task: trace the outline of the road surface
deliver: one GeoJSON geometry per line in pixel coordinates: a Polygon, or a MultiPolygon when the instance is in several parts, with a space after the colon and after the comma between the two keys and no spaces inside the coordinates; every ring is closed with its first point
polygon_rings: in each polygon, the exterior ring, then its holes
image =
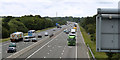
{"type": "MultiPolygon", "coordinates": [[[[71,58],[72,60],[76,60],[76,58],[89,58],[88,50],[85,44],[84,40],[80,31],[79,26],[76,28],[78,28],[77,33],[76,32],[77,36],[76,44],[77,42],[76,46],[69,46],[67,45],[67,41],[68,35],[62,31],[62,32],[55,36],[44,41],[40,44],[32,49],[17,57],[18,58],[23,58],[27,60],[37,58],[44,58],[42,59],[47,58],[61,58],[59,59],[64,58],[71,58]]],[[[20,47],[28,46],[34,42],[30,42],[28,43],[22,43],[22,45],[20,47]]],[[[69,29],[67,30],[71,29],[71,26],[66,26],[66,29],[69,29]]],[[[5,55],[9,53],[7,53],[3,55],[6,57],[12,55],[12,54],[9,55],[5,55]]],[[[54,32],[49,31],[52,33],[54,32]]],[[[73,22],[72,26],[74,24],[73,22]]]]}

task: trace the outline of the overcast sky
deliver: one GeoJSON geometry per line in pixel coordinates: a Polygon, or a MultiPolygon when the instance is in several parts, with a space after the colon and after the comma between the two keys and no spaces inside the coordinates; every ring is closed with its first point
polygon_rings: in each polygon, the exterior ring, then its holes
{"type": "Polygon", "coordinates": [[[56,16],[56,12],[57,12],[57,16],[61,17],[68,16],[80,17],[91,16],[95,15],[97,12],[97,8],[118,8],[118,4],[119,0],[0,0],[0,16],[6,16],[10,15],[13,16],[20,16],[32,14],[33,15],[41,15],[42,17],[45,16],[55,17],[56,16]]]}

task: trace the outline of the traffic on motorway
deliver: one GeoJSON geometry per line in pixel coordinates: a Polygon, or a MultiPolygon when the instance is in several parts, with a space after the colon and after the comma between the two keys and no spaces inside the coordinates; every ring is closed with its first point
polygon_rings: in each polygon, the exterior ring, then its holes
{"type": "MultiPolygon", "coordinates": [[[[71,24],[73,23],[69,23],[66,25],[62,25],[61,27],[58,23],[58,26],[56,23],[57,28],[55,28],[41,32],[37,33],[36,32],[35,30],[30,30],[28,31],[28,35],[26,36],[22,35],[25,33],[21,32],[15,32],[10,35],[10,41],[4,44],[7,44],[1,48],[3,48],[2,56],[3,58],[7,58],[13,56],[18,53],[22,50],[24,50],[24,48],[26,48],[30,46],[35,43],[38,44],[35,42],[42,41],[43,38],[43,42],[39,43],[42,45],[38,46],[39,48],[43,48],[44,44],[43,46],[42,43],[45,44],[45,43],[50,41],[57,37],[58,38],[63,39],[59,36],[58,35],[62,33],[62,34],[64,33],[66,37],[65,36],[63,40],[65,40],[64,43],[65,44],[67,43],[67,45],[63,45],[66,47],[67,46],[69,47],[67,48],[78,45],[76,44],[77,36],[77,23],[71,24]],[[48,37],[50,39],[44,40],[44,39],[48,37]],[[69,25],[69,29],[68,27],[69,25]],[[61,31],[63,32],[60,32],[61,31]]],[[[31,52],[26,52],[25,54],[27,54],[27,55],[24,56],[24,54],[23,55],[22,57],[21,55],[16,57],[20,58],[29,58],[29,56],[27,56],[31,54],[31,52]]],[[[39,49],[36,47],[37,48],[33,47],[35,48],[31,50],[33,53],[34,49],[39,49]]],[[[73,51],[77,50],[76,48],[78,47],[73,47],[74,50],[73,51]]],[[[60,41],[55,43],[58,43],[63,42],[59,40],[60,41]]],[[[73,54],[77,54],[75,53],[74,52],[71,56],[73,55],[73,54]]],[[[67,56],[65,57],[71,57],[69,56],[67,56]]],[[[43,56],[39,57],[42,58],[42,57],[43,56]]],[[[53,58],[53,57],[54,56],[50,57],[53,58]]],[[[55,46],[57,45],[52,45],[55,46]]],[[[59,45],[58,47],[60,47],[59,45]]]]}

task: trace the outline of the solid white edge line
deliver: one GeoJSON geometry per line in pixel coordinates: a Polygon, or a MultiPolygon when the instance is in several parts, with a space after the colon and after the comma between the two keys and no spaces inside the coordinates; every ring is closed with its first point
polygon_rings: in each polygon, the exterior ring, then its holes
{"type": "Polygon", "coordinates": [[[77,60],[77,33],[76,35],[76,60],[77,60]]]}
{"type": "Polygon", "coordinates": [[[52,41],[61,34],[60,32],[60,34],[56,36],[51,40],[45,44],[40,48],[27,57],[25,60],[31,57],[40,50],[44,47],[49,43],[52,41]]]}
{"type": "MultiPolygon", "coordinates": [[[[85,41],[84,43],[84,39],[82,35],[80,28],[79,31],[80,29],[80,34],[82,38],[82,40],[85,46],[86,46],[85,41]]],[[[86,54],[88,55],[88,59],[89,57],[90,59],[89,54],[86,54]]]]}

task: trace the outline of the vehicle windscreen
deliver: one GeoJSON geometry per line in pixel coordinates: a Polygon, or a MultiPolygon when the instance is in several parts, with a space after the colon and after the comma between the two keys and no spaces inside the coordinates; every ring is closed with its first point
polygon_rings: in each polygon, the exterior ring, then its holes
{"type": "Polygon", "coordinates": [[[72,32],[72,34],[75,34],[75,32],[72,32]]]}
{"type": "Polygon", "coordinates": [[[12,50],[14,48],[9,48],[7,49],[12,50]]]}
{"type": "Polygon", "coordinates": [[[25,39],[29,39],[29,37],[25,37],[25,39]]]}
{"type": "Polygon", "coordinates": [[[71,36],[76,36],[74,35],[68,35],[71,36]]]}
{"type": "Polygon", "coordinates": [[[75,39],[68,39],[68,41],[73,41],[75,39]]]}

